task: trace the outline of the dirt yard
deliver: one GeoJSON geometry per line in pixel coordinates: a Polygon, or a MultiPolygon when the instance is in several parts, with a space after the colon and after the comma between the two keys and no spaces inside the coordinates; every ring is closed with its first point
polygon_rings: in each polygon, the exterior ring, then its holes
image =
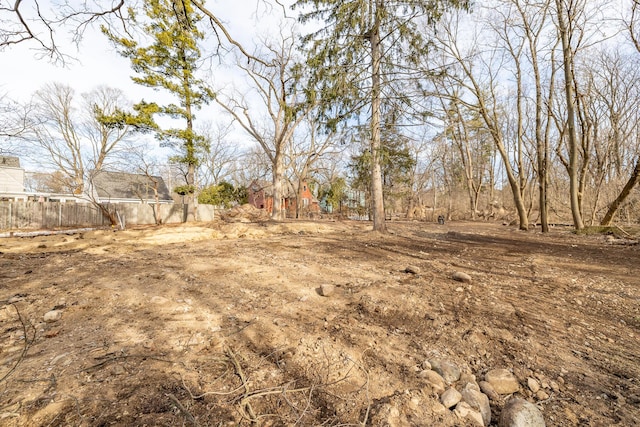
{"type": "Polygon", "coordinates": [[[544,236],[536,230],[524,232],[496,223],[455,222],[444,224],[391,222],[389,235],[372,234],[368,223],[328,222],[225,223],[88,231],[77,234],[0,239],[0,426],[224,426],[275,425],[472,426],[478,423],[440,404],[441,388],[433,380],[430,369],[443,360],[463,373],[446,386],[460,388],[463,382],[482,382],[490,369],[507,369],[518,379],[515,393],[490,395],[491,425],[497,425],[505,402],[517,395],[537,405],[548,426],[640,426],[640,247],[636,235],[576,235],[568,229],[556,229],[544,236]],[[457,272],[469,274],[471,283],[452,279],[457,272]]]}

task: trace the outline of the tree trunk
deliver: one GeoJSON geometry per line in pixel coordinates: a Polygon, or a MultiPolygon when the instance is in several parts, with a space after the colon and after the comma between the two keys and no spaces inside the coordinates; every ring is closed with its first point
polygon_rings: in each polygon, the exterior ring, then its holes
{"type": "Polygon", "coordinates": [[[284,172],[283,157],[279,151],[276,151],[273,167],[273,204],[271,218],[276,221],[281,221],[285,219],[284,210],[282,205],[283,191],[283,182],[284,172]]]}
{"type": "Polygon", "coordinates": [[[516,178],[510,165],[508,154],[506,151],[502,142],[498,141],[497,143],[499,152],[503,161],[507,175],[508,181],[512,190],[514,202],[519,218],[519,229],[524,230],[528,230],[528,217],[520,187],[520,182],[516,178]]]}
{"type": "Polygon", "coordinates": [[[615,215],[618,209],[624,202],[634,187],[640,183],[640,156],[637,160],[636,164],[631,176],[616,199],[612,202],[607,212],[603,218],[601,222],[601,226],[610,226],[615,215]]]}
{"type": "Polygon", "coordinates": [[[569,40],[569,34],[561,0],[556,0],[559,28],[563,51],[563,60],[565,83],[565,87],[567,110],[567,122],[569,145],[569,167],[570,193],[570,201],[574,226],[577,231],[584,228],[580,204],[579,186],[578,177],[578,152],[577,139],[575,127],[575,103],[573,89],[573,73],[572,68],[573,64],[571,46],[569,40]]]}
{"type": "Polygon", "coordinates": [[[192,222],[197,220],[196,215],[196,204],[197,198],[195,192],[195,164],[189,162],[188,167],[186,181],[187,179],[187,184],[192,191],[188,193],[186,198],[188,207],[187,214],[187,222],[192,222]]]}
{"type": "Polygon", "coordinates": [[[380,70],[381,54],[380,47],[379,18],[376,16],[370,37],[372,60],[372,104],[371,127],[371,145],[370,143],[372,157],[371,166],[371,189],[372,203],[371,210],[373,222],[373,231],[384,232],[388,231],[386,229],[383,194],[381,159],[382,150],[380,133],[381,111],[381,91],[380,70]]]}

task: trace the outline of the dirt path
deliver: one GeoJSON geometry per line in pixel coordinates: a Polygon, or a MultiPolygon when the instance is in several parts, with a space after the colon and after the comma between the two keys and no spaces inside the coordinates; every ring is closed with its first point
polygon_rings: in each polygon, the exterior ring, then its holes
{"type": "MultiPolygon", "coordinates": [[[[343,425],[442,426],[475,425],[440,405],[437,391],[425,378],[425,361],[444,358],[480,381],[489,369],[506,368],[514,373],[521,387],[515,394],[539,405],[548,426],[640,426],[640,246],[601,236],[577,236],[566,230],[555,230],[549,235],[518,231],[492,223],[451,223],[444,226],[420,223],[391,223],[388,237],[368,232],[364,222],[298,222],[281,224],[207,224],[117,231],[102,230],[73,235],[0,239],[0,426],[186,425],[343,425]],[[471,284],[451,280],[456,271],[471,275],[471,284]],[[60,320],[45,322],[42,317],[53,309],[62,314],[60,320]]],[[[491,425],[495,425],[508,395],[491,400],[491,425]]]]}

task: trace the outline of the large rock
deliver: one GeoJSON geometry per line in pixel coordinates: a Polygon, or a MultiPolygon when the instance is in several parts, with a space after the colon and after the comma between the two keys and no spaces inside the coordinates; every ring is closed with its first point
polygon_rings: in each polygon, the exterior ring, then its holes
{"type": "Polygon", "coordinates": [[[484,425],[489,425],[491,421],[491,411],[489,399],[487,396],[478,390],[476,385],[472,383],[468,383],[461,392],[462,400],[467,403],[468,403],[471,408],[480,412],[484,423],[484,425]]]}
{"type": "Polygon", "coordinates": [[[449,388],[440,396],[440,400],[443,405],[447,408],[451,408],[459,403],[462,397],[460,392],[459,392],[454,388],[449,388]]]}
{"type": "Polygon", "coordinates": [[[504,407],[501,414],[498,425],[500,427],[546,427],[543,415],[536,406],[520,398],[513,398],[508,401],[504,407]]]}
{"type": "Polygon", "coordinates": [[[514,393],[518,391],[520,386],[518,381],[516,377],[509,370],[505,369],[494,369],[487,372],[485,376],[485,380],[492,385],[494,389],[497,393],[502,395],[514,393]]]}
{"type": "Polygon", "coordinates": [[[429,361],[433,370],[440,374],[447,384],[453,383],[459,380],[461,374],[460,370],[457,365],[445,359],[434,359],[429,361]]]}

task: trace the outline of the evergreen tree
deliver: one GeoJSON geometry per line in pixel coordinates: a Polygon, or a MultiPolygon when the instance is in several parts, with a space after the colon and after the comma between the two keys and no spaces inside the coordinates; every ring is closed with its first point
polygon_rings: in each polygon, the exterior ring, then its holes
{"type": "Polygon", "coordinates": [[[320,20],[326,23],[320,30],[306,36],[304,40],[308,48],[308,64],[315,86],[309,93],[310,98],[321,100],[329,127],[334,127],[348,119],[370,111],[369,127],[370,133],[372,214],[374,231],[385,232],[382,172],[381,109],[384,100],[404,98],[384,91],[392,87],[391,82],[400,80],[400,74],[411,74],[410,70],[416,70],[430,41],[425,37],[426,28],[420,26],[436,21],[448,7],[468,7],[468,0],[298,0],[293,6],[308,11],[301,15],[301,22],[320,20]]]}
{"type": "MultiPolygon", "coordinates": [[[[115,121],[124,121],[144,129],[153,128],[162,145],[179,148],[179,154],[172,159],[187,166],[186,186],[195,186],[195,171],[199,162],[198,151],[206,139],[194,131],[194,111],[214,98],[214,94],[204,81],[196,77],[196,73],[201,54],[198,43],[205,35],[197,28],[202,16],[195,11],[190,0],[177,2],[170,0],[145,0],[143,10],[147,20],[140,25],[144,33],[151,42],[145,46],[130,38],[117,36],[104,26],[102,30],[118,48],[121,55],[130,59],[132,69],[137,74],[131,78],[136,84],[166,91],[178,98],[178,104],[159,105],[142,101],[134,107],[139,114],[133,116],[124,114],[115,121]],[[152,118],[158,114],[183,121],[184,126],[179,128],[161,129],[152,118]]],[[[188,193],[189,211],[188,220],[195,220],[195,194],[188,193]]],[[[130,20],[138,25],[139,17],[130,9],[130,20]]]]}

